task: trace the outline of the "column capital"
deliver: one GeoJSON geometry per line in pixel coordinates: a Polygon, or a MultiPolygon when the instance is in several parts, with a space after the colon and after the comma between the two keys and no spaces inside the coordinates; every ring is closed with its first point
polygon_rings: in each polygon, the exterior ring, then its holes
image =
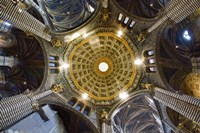
{"type": "Polygon", "coordinates": [[[141,83],[141,85],[144,89],[145,88],[149,90],[153,90],[155,87],[153,84],[149,83],[141,83]]]}
{"type": "Polygon", "coordinates": [[[34,112],[35,110],[35,112],[39,110],[39,103],[36,101],[35,100],[32,104],[32,108],[34,112]]]}
{"type": "Polygon", "coordinates": [[[108,125],[109,122],[108,117],[108,113],[104,110],[106,109],[102,109],[102,111],[100,115],[100,121],[103,123],[107,123],[108,125]]]}
{"type": "Polygon", "coordinates": [[[64,90],[62,85],[60,84],[55,84],[51,89],[53,92],[58,93],[62,92],[64,90]]]}

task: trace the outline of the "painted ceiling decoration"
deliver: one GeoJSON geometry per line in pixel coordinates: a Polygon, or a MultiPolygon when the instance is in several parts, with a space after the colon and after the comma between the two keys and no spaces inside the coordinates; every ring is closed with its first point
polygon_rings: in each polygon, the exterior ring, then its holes
{"type": "Polygon", "coordinates": [[[198,98],[200,98],[200,89],[199,91],[200,87],[200,74],[193,73],[189,73],[191,74],[188,74],[182,82],[181,86],[181,90],[182,88],[185,92],[186,91],[187,94],[194,96],[198,98]]]}
{"type": "Polygon", "coordinates": [[[105,101],[111,101],[112,104],[118,97],[119,93],[125,91],[129,92],[134,90],[140,77],[140,70],[136,70],[136,65],[135,67],[134,61],[138,55],[138,52],[136,46],[130,38],[126,36],[120,37],[115,34],[114,29],[110,29],[106,32],[101,31],[104,28],[100,28],[93,31],[89,32],[89,37],[84,37],[82,36],[75,40],[80,40],[78,41],[70,43],[66,50],[65,55],[64,53],[65,62],[69,63],[69,71],[66,70],[65,73],[66,80],[72,80],[71,89],[78,93],[83,92],[81,93],[86,93],[92,98],[92,102],[96,104],[108,104],[110,103],[105,101]]]}

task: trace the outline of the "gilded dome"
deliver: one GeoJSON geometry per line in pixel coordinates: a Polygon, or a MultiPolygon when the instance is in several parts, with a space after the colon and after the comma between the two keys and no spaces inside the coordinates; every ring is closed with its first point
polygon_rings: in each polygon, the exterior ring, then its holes
{"type": "Polygon", "coordinates": [[[65,61],[69,63],[69,69],[65,75],[67,80],[71,81],[74,86],[72,86],[72,90],[76,92],[82,92],[87,93],[90,97],[96,101],[107,101],[112,100],[118,97],[119,93],[125,91],[130,91],[135,80],[136,74],[136,67],[134,64],[135,57],[135,53],[132,47],[133,43],[129,38],[123,39],[125,38],[119,36],[112,32],[98,32],[85,38],[81,37],[80,41],[76,41],[71,43],[67,49],[65,55],[67,57],[65,61]]]}

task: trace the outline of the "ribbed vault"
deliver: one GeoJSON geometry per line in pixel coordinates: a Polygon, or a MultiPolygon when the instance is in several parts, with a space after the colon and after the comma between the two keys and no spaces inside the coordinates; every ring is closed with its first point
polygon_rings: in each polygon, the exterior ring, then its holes
{"type": "Polygon", "coordinates": [[[112,122],[114,130],[118,133],[124,132],[131,133],[146,133],[144,132],[153,133],[158,133],[162,132],[162,128],[160,119],[155,105],[153,101],[149,95],[148,94],[144,94],[135,97],[130,100],[117,109],[116,110],[113,117],[112,122]]]}
{"type": "Polygon", "coordinates": [[[44,6],[53,25],[54,30],[59,31],[66,31],[81,25],[83,23],[91,17],[96,9],[97,9],[97,1],[95,0],[55,0],[45,0],[41,2],[44,6]]]}
{"type": "Polygon", "coordinates": [[[6,67],[1,67],[3,70],[5,74],[6,78],[6,84],[2,85],[1,86],[5,92],[4,93],[6,97],[6,92],[12,93],[13,95],[22,93],[23,92],[28,89],[30,90],[34,90],[38,89],[40,85],[43,80],[45,68],[44,54],[39,42],[36,38],[29,36],[28,36],[23,32],[19,30],[14,30],[13,32],[14,36],[15,34],[16,40],[12,46],[12,47],[7,48],[5,49],[1,49],[3,55],[15,57],[16,63],[12,68],[6,67]]]}
{"type": "Polygon", "coordinates": [[[139,17],[144,18],[155,18],[162,7],[165,6],[168,1],[169,0],[116,0],[116,1],[120,7],[127,11],[127,12],[139,17]]]}

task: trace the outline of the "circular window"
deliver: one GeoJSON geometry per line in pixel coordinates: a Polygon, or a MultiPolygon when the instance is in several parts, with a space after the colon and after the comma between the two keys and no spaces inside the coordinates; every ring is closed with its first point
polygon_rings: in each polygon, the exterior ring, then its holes
{"type": "Polygon", "coordinates": [[[105,62],[101,62],[99,65],[99,70],[102,72],[106,72],[107,71],[109,67],[107,63],[105,62]]]}

